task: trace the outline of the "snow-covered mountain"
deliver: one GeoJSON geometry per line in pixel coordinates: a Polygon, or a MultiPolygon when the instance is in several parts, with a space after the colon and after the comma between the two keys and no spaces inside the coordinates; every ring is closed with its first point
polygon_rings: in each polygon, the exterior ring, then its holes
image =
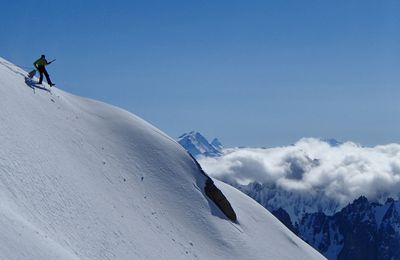
{"type": "Polygon", "coordinates": [[[201,155],[206,156],[218,156],[222,154],[223,147],[220,141],[215,137],[211,143],[200,133],[194,131],[190,131],[192,132],[182,134],[178,139],[178,143],[182,145],[187,151],[195,157],[197,157],[201,155]]]}
{"type": "Polygon", "coordinates": [[[370,148],[361,146],[350,142],[343,143],[333,139],[303,139],[290,146],[264,149],[256,148],[226,148],[221,157],[200,157],[199,162],[215,177],[239,189],[270,211],[290,229],[330,259],[400,259],[400,202],[389,198],[393,196],[399,199],[398,172],[400,165],[400,145],[392,144],[370,148]],[[364,196],[354,198],[358,193],[371,196],[371,202],[364,196]],[[348,201],[353,197],[354,202],[348,201]]]}
{"type": "Polygon", "coordinates": [[[364,197],[360,197],[337,213],[332,216],[328,216],[321,212],[305,215],[297,226],[297,233],[311,245],[312,245],[330,259],[400,259],[400,202],[389,199],[383,204],[370,202],[364,197]]]}
{"type": "Polygon", "coordinates": [[[320,254],[292,233],[264,208],[236,189],[218,181],[214,182],[221,192],[215,187],[193,158],[177,143],[158,129],[127,111],[99,102],[75,96],[56,88],[37,87],[24,77],[26,72],[0,57],[0,259],[323,259],[320,254]],[[231,205],[238,220],[231,222],[210,198],[214,195],[218,196],[217,203],[231,205]]]}
{"type": "Polygon", "coordinates": [[[269,210],[285,225],[296,234],[319,251],[329,259],[400,259],[400,201],[389,199],[383,204],[368,201],[366,197],[360,197],[342,209],[337,203],[322,197],[317,199],[304,195],[304,197],[272,187],[268,188],[258,183],[253,183],[245,186],[237,185],[238,188],[269,210]]]}

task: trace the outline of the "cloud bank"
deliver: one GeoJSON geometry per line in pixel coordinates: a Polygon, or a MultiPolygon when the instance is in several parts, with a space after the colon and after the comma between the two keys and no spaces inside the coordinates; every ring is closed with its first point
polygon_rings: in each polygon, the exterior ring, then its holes
{"type": "Polygon", "coordinates": [[[213,158],[202,157],[198,160],[206,172],[214,177],[225,181],[244,185],[253,182],[265,184],[272,184],[287,191],[311,194],[322,194],[342,205],[346,204],[363,195],[372,200],[383,201],[388,197],[398,199],[400,194],[400,144],[391,144],[372,147],[363,147],[351,142],[341,144],[331,145],[327,142],[313,138],[305,138],[290,146],[265,149],[257,148],[235,148],[225,150],[224,156],[213,158]]]}

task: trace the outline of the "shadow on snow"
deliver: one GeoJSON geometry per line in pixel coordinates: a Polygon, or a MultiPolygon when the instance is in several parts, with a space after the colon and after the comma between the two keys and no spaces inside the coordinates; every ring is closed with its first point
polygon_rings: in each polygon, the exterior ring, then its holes
{"type": "Polygon", "coordinates": [[[38,83],[34,81],[34,80],[27,77],[25,77],[25,84],[29,87],[33,89],[34,92],[34,94],[36,89],[40,89],[45,91],[50,92],[50,90],[44,87],[37,84],[38,83]]]}

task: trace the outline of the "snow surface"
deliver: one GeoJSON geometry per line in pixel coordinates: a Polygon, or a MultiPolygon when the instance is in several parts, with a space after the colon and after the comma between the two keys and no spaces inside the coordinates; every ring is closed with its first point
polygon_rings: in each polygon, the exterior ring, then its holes
{"type": "Polygon", "coordinates": [[[156,128],[127,111],[99,102],[75,96],[53,87],[50,92],[27,85],[24,80],[25,72],[0,57],[0,259],[237,259],[323,259],[321,255],[296,236],[260,205],[234,188],[220,182],[215,182],[231,203],[238,217],[237,223],[229,222],[214,204],[203,193],[206,177],[202,175],[193,160],[180,145],[156,128]]]}

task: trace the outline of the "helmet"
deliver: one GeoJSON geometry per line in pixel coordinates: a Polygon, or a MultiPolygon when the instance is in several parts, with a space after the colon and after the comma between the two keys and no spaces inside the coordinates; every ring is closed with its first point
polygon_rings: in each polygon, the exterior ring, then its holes
{"type": "Polygon", "coordinates": [[[41,58],[45,58],[45,55],[43,54],[42,53],[41,58]]]}

